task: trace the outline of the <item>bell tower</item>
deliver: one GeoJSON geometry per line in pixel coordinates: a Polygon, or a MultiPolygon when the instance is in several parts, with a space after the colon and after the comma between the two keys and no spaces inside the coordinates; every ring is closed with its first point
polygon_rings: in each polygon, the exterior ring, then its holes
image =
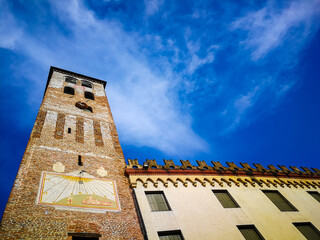
{"type": "Polygon", "coordinates": [[[5,239],[100,239],[143,239],[128,180],[124,175],[125,162],[118,136],[105,91],[106,82],[101,80],[54,67],[51,66],[43,100],[6,207],[1,223],[0,238],[5,239]]]}

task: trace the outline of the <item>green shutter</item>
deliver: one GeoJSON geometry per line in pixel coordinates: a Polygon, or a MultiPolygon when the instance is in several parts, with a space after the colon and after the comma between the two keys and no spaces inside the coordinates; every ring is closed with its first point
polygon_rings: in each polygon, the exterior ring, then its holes
{"type": "Polygon", "coordinates": [[[318,230],[310,223],[294,223],[294,224],[298,230],[302,233],[307,240],[320,240],[320,235],[318,230]]]}
{"type": "Polygon", "coordinates": [[[224,208],[235,208],[239,207],[239,206],[231,196],[228,192],[227,190],[215,190],[213,191],[215,195],[224,208]]]}
{"type": "Polygon", "coordinates": [[[285,211],[297,211],[297,209],[291,204],[277,191],[263,191],[268,198],[280,209],[278,210],[285,211]]]}
{"type": "Polygon", "coordinates": [[[308,192],[309,194],[319,202],[320,202],[320,194],[317,192],[308,192]]]}
{"type": "Polygon", "coordinates": [[[250,225],[246,226],[238,226],[238,228],[246,240],[262,240],[264,239],[258,231],[253,225],[250,225]]]}
{"type": "Polygon", "coordinates": [[[169,205],[168,205],[163,192],[146,192],[147,199],[149,203],[152,212],[153,211],[168,211],[170,210],[169,205]]]}

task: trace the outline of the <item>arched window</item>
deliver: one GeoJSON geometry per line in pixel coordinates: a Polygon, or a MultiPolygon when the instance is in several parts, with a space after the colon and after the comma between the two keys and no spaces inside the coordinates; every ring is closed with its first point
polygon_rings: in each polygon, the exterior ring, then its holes
{"type": "Polygon", "coordinates": [[[84,93],[84,97],[88,99],[94,100],[94,94],[91,92],[89,92],[85,91],[84,93]]]}
{"type": "Polygon", "coordinates": [[[65,78],[65,81],[71,83],[76,84],[77,80],[75,78],[68,76],[65,78]]]}
{"type": "Polygon", "coordinates": [[[92,88],[92,83],[91,83],[88,81],[83,80],[82,82],[82,86],[90,88],[92,88]]]}
{"type": "Polygon", "coordinates": [[[64,93],[72,95],[74,95],[74,88],[67,86],[65,87],[64,88],[64,93]]]}

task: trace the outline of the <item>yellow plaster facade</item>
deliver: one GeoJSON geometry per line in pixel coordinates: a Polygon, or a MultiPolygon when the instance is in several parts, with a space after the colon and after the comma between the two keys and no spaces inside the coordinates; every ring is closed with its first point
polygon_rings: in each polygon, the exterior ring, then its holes
{"type": "MultiPolygon", "coordinates": [[[[320,182],[319,175],[314,173],[307,178],[305,173],[296,177],[294,170],[284,176],[280,169],[278,175],[260,176],[258,169],[254,174],[241,176],[243,169],[237,169],[240,171],[231,173],[229,168],[224,168],[224,172],[213,173],[209,168],[208,172],[200,170],[201,165],[186,168],[185,164],[170,169],[166,169],[149,160],[147,169],[130,159],[126,171],[130,181],[130,185],[134,192],[148,239],[159,239],[158,232],[166,231],[181,230],[184,239],[218,240],[237,239],[241,240],[245,239],[237,227],[243,225],[254,225],[263,237],[267,240],[302,240],[306,239],[292,223],[311,222],[315,228],[320,229],[320,203],[310,195],[309,191],[320,193],[320,182]],[[171,210],[167,211],[152,211],[145,192],[163,192],[171,210]],[[264,194],[263,190],[275,190],[284,196],[298,211],[280,211],[274,203],[264,194]],[[215,195],[212,190],[226,190],[240,207],[234,208],[224,208],[215,195]]],[[[270,173],[270,169],[265,170],[270,173]]]]}

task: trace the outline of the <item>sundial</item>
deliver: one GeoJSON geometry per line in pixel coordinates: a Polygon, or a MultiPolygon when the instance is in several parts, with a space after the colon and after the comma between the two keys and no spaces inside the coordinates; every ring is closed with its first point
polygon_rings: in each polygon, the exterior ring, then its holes
{"type": "Polygon", "coordinates": [[[67,174],[47,172],[42,172],[42,174],[37,201],[38,204],[51,205],[57,208],[68,210],[89,211],[91,210],[104,212],[107,211],[120,211],[120,206],[117,194],[115,181],[111,180],[95,178],[83,171],[77,171],[72,173],[67,174]]]}

